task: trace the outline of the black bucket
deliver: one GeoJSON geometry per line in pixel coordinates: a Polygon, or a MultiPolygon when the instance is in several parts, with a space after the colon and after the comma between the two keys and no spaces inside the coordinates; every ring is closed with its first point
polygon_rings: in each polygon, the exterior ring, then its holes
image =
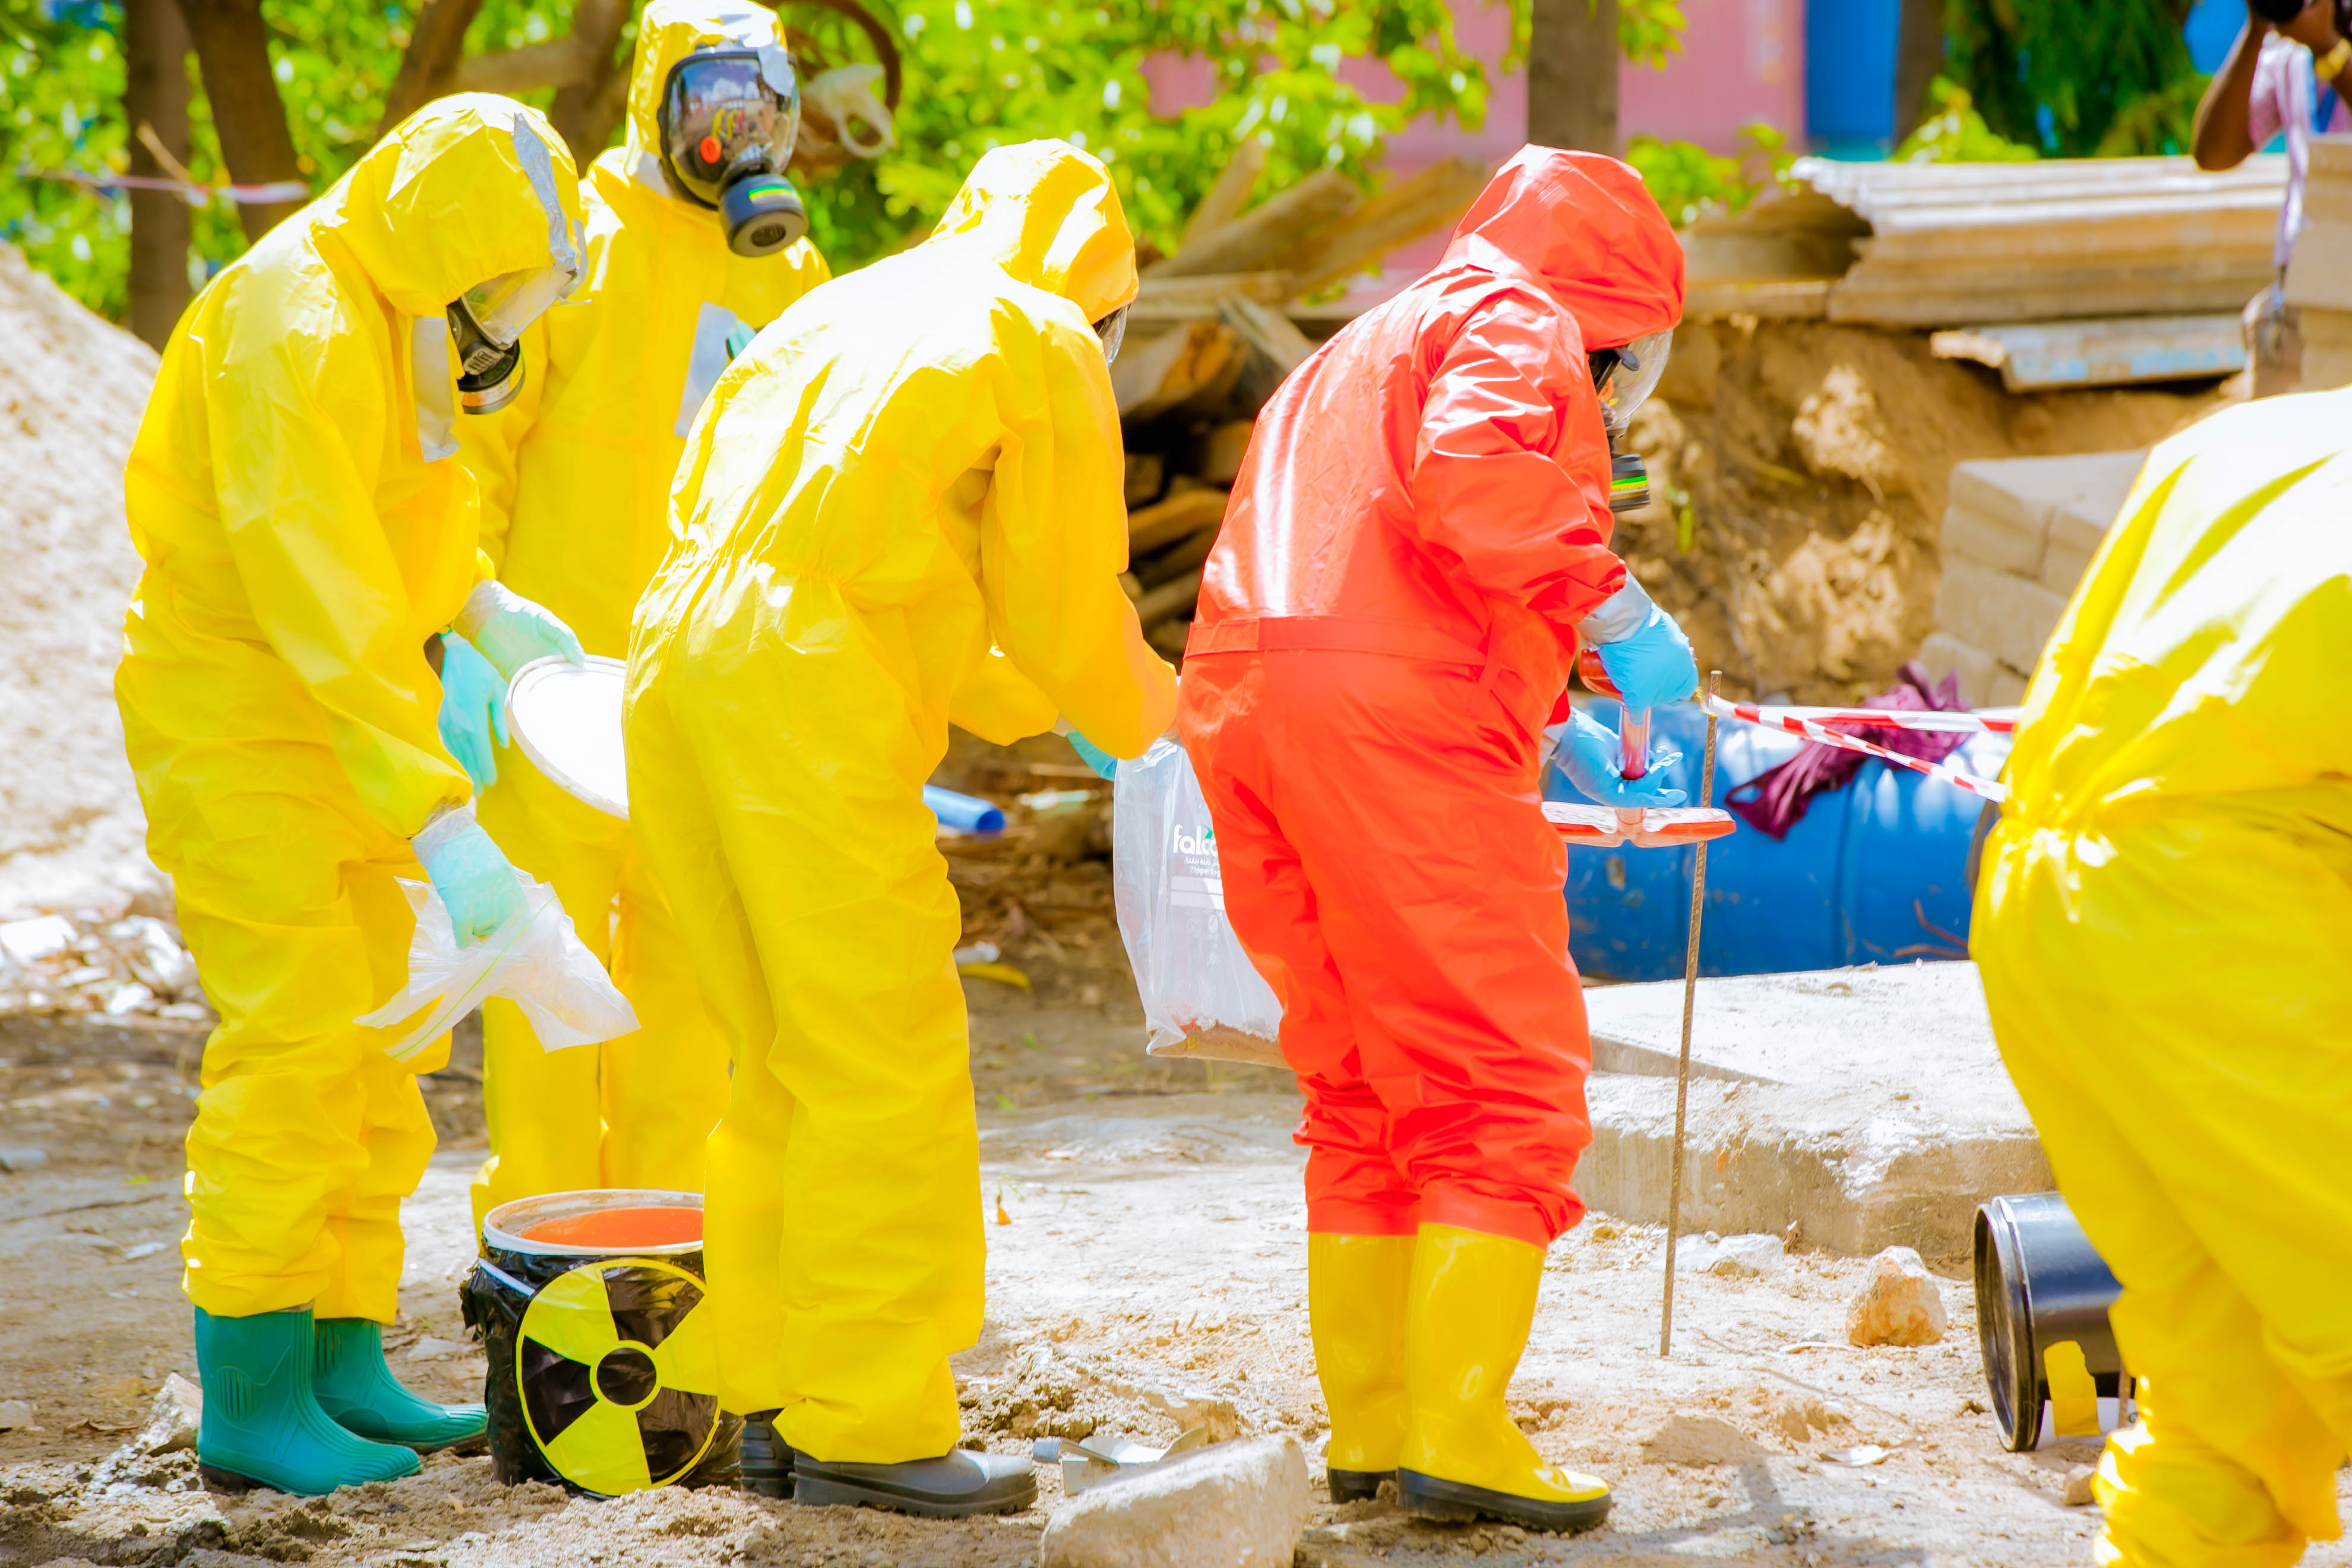
{"type": "Polygon", "coordinates": [[[1997,1197],[1980,1206],[1975,1225],[1974,1268],[1979,1335],[1985,1370],[2004,1445],[2011,1452],[2032,1451],[2047,1436],[2095,1436],[2131,1420],[2132,1384],[2116,1343],[2108,1315],[2121,1287],[2076,1222],[2062,1194],[2044,1194],[1997,1197]]]}
{"type": "Polygon", "coordinates": [[[595,1497],[671,1485],[734,1484],[741,1422],[719,1409],[716,1375],[716,1334],[703,1284],[700,1194],[674,1191],[613,1189],[551,1194],[500,1205],[484,1218],[481,1254],[460,1292],[465,1319],[486,1342],[489,1450],[500,1482],[544,1481],[595,1497]]]}

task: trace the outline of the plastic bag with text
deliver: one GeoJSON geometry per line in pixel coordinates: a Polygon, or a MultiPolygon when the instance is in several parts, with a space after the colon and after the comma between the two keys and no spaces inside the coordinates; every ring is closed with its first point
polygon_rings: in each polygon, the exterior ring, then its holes
{"type": "Polygon", "coordinates": [[[363,1026],[389,1029],[425,1007],[425,1019],[384,1049],[397,1061],[407,1061],[488,997],[503,996],[519,1005],[545,1051],[598,1043],[632,1032],[640,1026],[633,1008],[583,942],[550,886],[516,874],[524,894],[523,912],[475,946],[458,947],[446,907],[428,883],[400,879],[417,919],[410,948],[408,984],[384,1005],[354,1020],[363,1026]]]}
{"type": "Polygon", "coordinates": [[[1146,1050],[1157,1056],[1189,1056],[1279,1066],[1280,1006],[1271,988],[1254,967],[1228,921],[1213,825],[1189,757],[1176,741],[1163,736],[1139,758],[1117,764],[1112,827],[1114,887],[1118,921],[1141,995],[1150,1032],[1146,1050]]]}

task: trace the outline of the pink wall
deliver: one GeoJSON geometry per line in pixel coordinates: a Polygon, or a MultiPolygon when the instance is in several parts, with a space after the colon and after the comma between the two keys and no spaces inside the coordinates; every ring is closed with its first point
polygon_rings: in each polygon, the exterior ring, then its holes
{"type": "MultiPolygon", "coordinates": [[[[1662,71],[1626,63],[1620,71],[1621,122],[1624,134],[1695,142],[1717,152],[1734,152],[1742,127],[1759,121],[1775,126],[1795,144],[1803,133],[1803,0],[1681,0],[1685,22],[1682,49],[1662,71]]],[[[1446,156],[1471,156],[1494,165],[1511,155],[1525,141],[1528,89],[1523,70],[1505,75],[1498,66],[1508,44],[1508,12],[1500,0],[1454,0],[1459,42],[1487,65],[1488,114],[1477,132],[1421,119],[1389,138],[1388,168],[1393,175],[1410,174],[1446,156]]],[[[1208,101],[1213,90],[1213,73],[1207,60],[1160,54],[1143,65],[1155,112],[1167,113],[1208,101]]],[[[1349,295],[1368,300],[1384,297],[1435,263],[1446,237],[1438,234],[1391,254],[1381,276],[1361,279],[1349,295]]],[[[1342,77],[1376,101],[1395,101],[1402,90],[1384,64],[1352,58],[1341,65],[1342,77]]]]}

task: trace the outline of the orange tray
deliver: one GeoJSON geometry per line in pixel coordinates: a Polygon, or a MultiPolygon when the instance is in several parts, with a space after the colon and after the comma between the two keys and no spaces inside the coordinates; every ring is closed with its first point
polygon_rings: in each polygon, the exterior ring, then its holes
{"type": "Polygon", "coordinates": [[[1593,805],[1546,801],[1541,807],[1546,817],[1571,847],[1606,847],[1627,844],[1641,847],[1675,847],[1728,836],[1737,825],[1728,811],[1708,808],[1653,808],[1636,813],[1593,805]]]}

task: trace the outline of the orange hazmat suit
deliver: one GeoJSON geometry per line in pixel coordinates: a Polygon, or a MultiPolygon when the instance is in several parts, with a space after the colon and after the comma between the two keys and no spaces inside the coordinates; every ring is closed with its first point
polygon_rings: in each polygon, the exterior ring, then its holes
{"type": "Polygon", "coordinates": [[[635,611],[625,720],[632,815],[734,1057],[729,1105],[709,1145],[705,1231],[724,1408],[774,1416],[782,1440],[818,1461],[893,1463],[944,1455],[960,1433],[950,1352],[973,1342],[981,1322],[983,1244],[965,1005],[951,958],[961,918],[919,789],[945,752],[950,720],[998,742],[1050,729],[1058,712],[1111,752],[1138,755],[1173,717],[1173,673],[1146,645],[1117,576],[1127,561],[1120,432],[1101,344],[1090,326],[1134,297],[1133,243],[1105,170],[1067,143],[1043,142],[994,149],[982,158],[931,237],[917,247],[820,287],[788,309],[722,376],[695,427],[671,497],[674,547],[635,611]]]}
{"type": "MultiPolygon", "coordinates": [[[[544,317],[524,338],[530,380],[508,409],[460,424],[463,459],[482,483],[482,546],[506,584],[565,619],[592,655],[625,656],[630,613],[669,544],[667,493],[695,415],[738,347],[828,274],[805,240],[766,258],[734,255],[717,215],[671,192],[661,164],[656,110],[671,69],[698,47],[750,47],[778,38],[773,13],[729,0],[651,0],[641,18],[630,79],[626,143],[598,157],[584,181],[586,276],[569,305],[544,317]]],[[[520,868],[554,887],[583,941],[609,968],[643,1026],[604,1046],[545,1052],[514,1004],[495,998],[484,1006],[485,1107],[492,1152],[473,1186],[476,1220],[496,1204],[546,1192],[603,1186],[701,1189],[705,1142],[726,1101],[727,1049],[695,986],[691,956],[627,825],[577,801],[509,745],[478,808],[481,823],[520,868]]]]}
{"type": "Polygon", "coordinates": [[[212,280],[169,342],[125,475],[129,526],[146,566],[129,612],[116,690],[154,860],[174,879],[180,922],[222,1020],[207,1043],[185,1181],[194,1217],[183,1248],[186,1293],[206,1313],[238,1318],[315,1303],[316,1318],[394,1320],[402,1257],[399,1205],[419,1178],[435,1140],[414,1076],[446,1062],[446,1040],[398,1065],[380,1048],[391,1036],[353,1023],[402,986],[414,921],[395,878],[422,878],[408,843],[440,808],[467,803],[472,788],[436,731],[441,690],[425,658],[425,639],[448,626],[488,567],[477,550],[477,489],[456,454],[448,303],[488,279],[544,269],[580,223],[576,175],[560,138],[535,110],[485,94],[435,102],[363,155],[341,182],[212,280]]]}
{"type": "Polygon", "coordinates": [[[2215,415],[2155,447],[2036,669],[2006,775],[2011,796],[1990,842],[1971,930],[1997,1041],[2075,1215],[2123,1287],[2110,1315],[2126,1366],[2139,1381],[2141,1420],[2109,1441],[2094,1487],[2105,1509],[2099,1562],[2171,1568],[2286,1568],[2311,1540],[2337,1537],[2338,1468],[2352,1447],[2352,734],[2333,711],[2352,630],[2352,390],[2267,399],[2215,415]]]}
{"type": "Polygon", "coordinates": [[[1210,804],[1233,926],[1285,1006],[1281,1045],[1304,1089],[1310,1231],[1406,1237],[1426,1221],[1544,1246],[1580,1215],[1570,1175],[1591,1135],[1582,1090],[1591,1058],[1579,982],[1568,956],[1564,849],[1538,810],[1543,731],[1562,696],[1580,621],[1625,582],[1610,545],[1610,452],[1586,353],[1671,327],[1680,313],[1683,259],[1673,233],[1631,169],[1606,157],[1529,148],[1508,162],[1469,211],[1435,270],[1348,326],[1286,381],[1260,416],[1206,574],[1189,643],[1179,727],[1210,804]]]}

